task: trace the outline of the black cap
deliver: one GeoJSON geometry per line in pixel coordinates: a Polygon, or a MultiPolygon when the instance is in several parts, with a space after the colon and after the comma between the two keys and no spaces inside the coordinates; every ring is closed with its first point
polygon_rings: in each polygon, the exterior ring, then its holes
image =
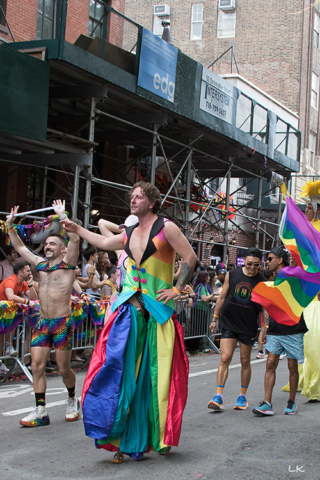
{"type": "Polygon", "coordinates": [[[284,262],[287,266],[290,264],[290,257],[287,251],[285,250],[281,247],[274,247],[270,250],[270,254],[271,253],[279,258],[282,258],[284,262]]]}
{"type": "Polygon", "coordinates": [[[262,252],[258,249],[254,247],[250,247],[245,251],[244,258],[246,258],[248,256],[256,257],[260,259],[261,261],[262,257],[262,252]]]}

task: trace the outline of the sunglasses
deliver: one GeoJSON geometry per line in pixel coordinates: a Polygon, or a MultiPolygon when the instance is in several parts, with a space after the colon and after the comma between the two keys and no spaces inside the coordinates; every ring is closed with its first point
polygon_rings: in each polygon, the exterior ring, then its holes
{"type": "Polygon", "coordinates": [[[247,266],[251,266],[254,265],[255,267],[259,267],[260,265],[260,263],[247,262],[247,266]]]}
{"type": "Polygon", "coordinates": [[[278,258],[276,257],[268,257],[266,261],[269,262],[270,262],[274,259],[272,258],[278,258]]]}

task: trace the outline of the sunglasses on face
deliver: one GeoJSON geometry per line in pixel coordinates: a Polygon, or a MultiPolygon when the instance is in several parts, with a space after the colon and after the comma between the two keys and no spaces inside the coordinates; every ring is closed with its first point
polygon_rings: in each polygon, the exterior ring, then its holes
{"type": "Polygon", "coordinates": [[[274,260],[272,259],[277,257],[268,257],[266,261],[268,262],[272,262],[270,261],[274,260]]]}
{"type": "Polygon", "coordinates": [[[255,267],[259,267],[260,265],[260,263],[247,262],[247,266],[252,266],[253,265],[255,267]]]}

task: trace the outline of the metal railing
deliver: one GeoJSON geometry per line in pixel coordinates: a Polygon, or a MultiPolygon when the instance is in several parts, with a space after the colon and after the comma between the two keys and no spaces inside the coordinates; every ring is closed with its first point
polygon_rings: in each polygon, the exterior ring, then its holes
{"type": "Polygon", "coordinates": [[[221,334],[219,333],[212,334],[209,327],[214,313],[214,306],[208,306],[205,310],[204,303],[200,299],[194,307],[189,307],[188,302],[190,300],[178,300],[175,304],[176,313],[178,322],[183,326],[185,334],[184,340],[187,340],[205,338],[217,354],[221,352],[214,342],[215,338],[221,334]]]}
{"type": "MultiPolygon", "coordinates": [[[[0,344],[1,348],[0,355],[0,359],[8,369],[7,373],[1,375],[0,382],[4,382],[14,373],[18,373],[19,369],[28,379],[32,384],[33,380],[32,374],[27,366],[31,360],[31,336],[32,330],[27,321],[25,316],[19,326],[12,332],[4,334],[0,334],[0,344]]],[[[92,321],[88,315],[77,329],[74,330],[74,335],[72,341],[72,351],[77,351],[84,350],[89,348],[93,351],[98,339],[98,330],[99,326],[94,325],[92,321]]],[[[91,354],[81,365],[77,364],[78,367],[83,368],[87,366],[91,358],[91,354]]],[[[50,352],[54,353],[55,349],[50,352]]]]}

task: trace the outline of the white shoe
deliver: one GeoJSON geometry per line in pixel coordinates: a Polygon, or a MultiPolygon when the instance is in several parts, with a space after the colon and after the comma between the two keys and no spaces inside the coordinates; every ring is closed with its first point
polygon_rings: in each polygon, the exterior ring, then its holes
{"type": "Polygon", "coordinates": [[[9,370],[1,361],[0,366],[0,375],[3,376],[7,373],[8,373],[9,370]]]}
{"type": "Polygon", "coordinates": [[[17,357],[18,353],[18,351],[14,349],[12,345],[11,344],[7,344],[6,351],[5,350],[6,356],[17,357]]]}
{"type": "Polygon", "coordinates": [[[281,360],[286,357],[286,354],[281,355],[279,356],[279,360],[281,360]]]}
{"type": "Polygon", "coordinates": [[[65,421],[70,422],[77,421],[80,415],[80,401],[75,397],[73,398],[68,398],[67,408],[66,412],[65,421]]]}
{"type": "Polygon", "coordinates": [[[44,406],[39,406],[35,408],[33,412],[32,412],[24,418],[20,420],[20,424],[27,427],[33,427],[49,425],[50,424],[50,420],[46,410],[44,406]]]}

